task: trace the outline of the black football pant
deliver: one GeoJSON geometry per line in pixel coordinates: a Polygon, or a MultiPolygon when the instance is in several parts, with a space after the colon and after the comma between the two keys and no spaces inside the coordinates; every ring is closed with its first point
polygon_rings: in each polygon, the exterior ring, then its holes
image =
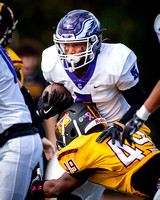
{"type": "Polygon", "coordinates": [[[158,154],[153,157],[140,169],[132,176],[131,183],[135,190],[137,190],[141,192],[142,193],[146,194],[152,198],[148,198],[148,200],[153,198],[157,190],[156,185],[157,187],[158,180],[160,177],[160,154],[158,154]]]}

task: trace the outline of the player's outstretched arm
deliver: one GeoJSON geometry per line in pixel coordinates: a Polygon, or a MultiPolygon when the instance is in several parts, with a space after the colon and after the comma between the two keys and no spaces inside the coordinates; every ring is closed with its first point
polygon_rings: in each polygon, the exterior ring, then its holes
{"type": "Polygon", "coordinates": [[[127,140],[131,145],[133,141],[134,142],[132,137],[133,133],[134,133],[139,130],[145,121],[147,120],[151,113],[153,113],[160,105],[160,79],[155,86],[151,93],[145,102],[141,107],[136,113],[130,121],[126,123],[123,134],[122,142],[124,143],[124,140],[127,139],[127,140]]]}
{"type": "Polygon", "coordinates": [[[155,111],[160,105],[160,79],[155,86],[147,100],[146,100],[144,104],[146,108],[148,111],[149,112],[151,113],[155,111]]]}
{"type": "Polygon", "coordinates": [[[52,180],[46,181],[44,184],[43,190],[45,194],[45,196],[50,197],[55,197],[60,195],[66,192],[68,193],[72,191],[76,188],[82,184],[80,180],[74,178],[70,175],[66,173],[64,173],[61,177],[55,180],[56,179],[52,180]]]}

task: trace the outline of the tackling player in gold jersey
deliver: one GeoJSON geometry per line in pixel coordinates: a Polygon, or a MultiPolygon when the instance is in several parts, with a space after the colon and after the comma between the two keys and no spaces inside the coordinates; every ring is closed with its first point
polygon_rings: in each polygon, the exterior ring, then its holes
{"type": "Polygon", "coordinates": [[[38,197],[40,196],[53,197],[66,194],[82,184],[87,180],[116,190],[125,193],[144,199],[153,199],[154,195],[156,192],[156,185],[160,175],[160,152],[156,147],[149,136],[150,130],[144,125],[133,135],[135,142],[135,144],[130,145],[126,139],[122,147],[117,140],[114,146],[112,143],[111,137],[107,138],[103,143],[97,143],[96,139],[107,125],[106,121],[99,114],[94,107],[79,103],[75,103],[66,109],[60,117],[57,123],[57,132],[61,135],[61,139],[58,142],[58,147],[62,149],[58,152],[57,157],[60,164],[66,171],[59,179],[54,179],[47,181],[42,181],[36,178],[32,183],[32,194],[38,197]],[[41,190],[38,190],[39,186],[41,186],[41,190]]]}

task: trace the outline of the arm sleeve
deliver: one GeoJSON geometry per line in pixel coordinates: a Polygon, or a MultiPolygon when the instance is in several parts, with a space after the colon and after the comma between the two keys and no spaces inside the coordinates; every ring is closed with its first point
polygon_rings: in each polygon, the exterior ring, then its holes
{"type": "Polygon", "coordinates": [[[130,104],[131,107],[130,108],[127,112],[119,121],[120,122],[123,124],[127,124],[125,123],[127,122],[132,118],[134,113],[140,108],[147,98],[148,96],[145,92],[143,88],[140,83],[139,81],[135,86],[130,89],[122,91],[121,92],[121,93],[129,104],[130,104]]]}
{"type": "Polygon", "coordinates": [[[34,101],[31,95],[28,91],[24,86],[22,86],[21,91],[24,97],[25,101],[25,102],[27,105],[29,109],[31,114],[32,122],[33,126],[35,126],[39,131],[39,133],[41,138],[45,137],[45,132],[42,124],[38,115],[36,111],[36,106],[34,101]]]}

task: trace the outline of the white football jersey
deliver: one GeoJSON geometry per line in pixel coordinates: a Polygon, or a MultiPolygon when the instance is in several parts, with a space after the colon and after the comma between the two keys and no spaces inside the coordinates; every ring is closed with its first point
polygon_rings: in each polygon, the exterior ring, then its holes
{"type": "Polygon", "coordinates": [[[59,83],[64,85],[70,92],[76,103],[77,102],[96,103],[96,107],[103,117],[106,118],[108,125],[112,124],[113,122],[118,120],[127,112],[130,107],[122,95],[120,91],[126,90],[136,85],[139,80],[139,74],[137,66],[137,58],[135,54],[129,48],[122,44],[106,44],[102,43],[100,53],[95,60],[90,63],[86,74],[80,79],[72,72],[65,70],[60,61],[58,57],[57,51],[55,45],[52,46],[44,50],[42,54],[42,69],[44,77],[48,82],[53,83],[59,83]]]}
{"type": "Polygon", "coordinates": [[[6,130],[8,128],[15,124],[22,123],[31,123],[31,116],[27,106],[25,103],[22,93],[21,93],[17,79],[16,73],[14,69],[13,64],[7,52],[1,47],[0,48],[0,61],[1,65],[0,70],[0,134],[6,130]]]}

